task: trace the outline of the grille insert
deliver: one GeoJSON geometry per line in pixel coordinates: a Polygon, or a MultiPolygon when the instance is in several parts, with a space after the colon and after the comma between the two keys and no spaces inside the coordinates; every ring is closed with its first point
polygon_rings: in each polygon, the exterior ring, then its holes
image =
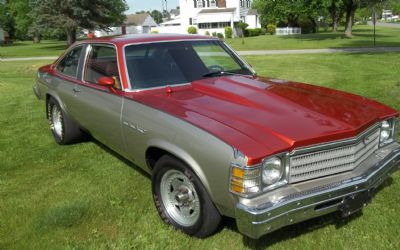
{"type": "Polygon", "coordinates": [[[296,155],[289,157],[289,164],[290,168],[289,177],[289,183],[295,183],[331,175],[353,170],[355,168],[368,157],[378,148],[379,142],[379,129],[377,128],[371,132],[360,137],[354,143],[346,145],[341,144],[340,146],[318,151],[296,155]]]}

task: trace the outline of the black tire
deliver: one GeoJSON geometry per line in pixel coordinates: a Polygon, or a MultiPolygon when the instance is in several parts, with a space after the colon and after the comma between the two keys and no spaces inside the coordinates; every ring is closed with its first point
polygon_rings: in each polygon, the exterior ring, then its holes
{"type": "Polygon", "coordinates": [[[80,141],[83,137],[83,133],[80,129],[67,115],[63,110],[55,99],[50,97],[47,103],[47,115],[49,122],[51,131],[56,142],[61,145],[66,145],[74,143],[80,141]]]}
{"type": "Polygon", "coordinates": [[[200,238],[204,238],[213,234],[217,229],[221,220],[221,216],[209,196],[199,179],[188,166],[181,161],[169,155],[165,155],[157,161],[153,170],[152,179],[152,189],[154,202],[160,216],[166,223],[171,225],[189,235],[200,238]],[[170,186],[170,189],[163,188],[164,179],[170,180],[168,176],[175,175],[182,178],[182,186],[179,187],[179,192],[175,193],[172,182],[169,182],[170,186]],[[196,199],[200,205],[192,209],[193,211],[188,217],[191,223],[183,223],[179,221],[180,217],[175,214],[181,214],[183,209],[187,210],[190,205],[197,204],[196,199]],[[165,199],[166,195],[163,190],[167,190],[168,193],[172,193],[167,197],[174,197],[178,200],[173,201],[177,203],[182,203],[182,201],[178,199],[179,195],[188,195],[188,199],[186,205],[182,205],[182,210],[179,205],[173,205],[170,198],[165,199]],[[184,191],[187,186],[191,186],[187,189],[192,189],[193,192],[184,191]],[[187,183],[189,180],[191,184],[187,183]]]}

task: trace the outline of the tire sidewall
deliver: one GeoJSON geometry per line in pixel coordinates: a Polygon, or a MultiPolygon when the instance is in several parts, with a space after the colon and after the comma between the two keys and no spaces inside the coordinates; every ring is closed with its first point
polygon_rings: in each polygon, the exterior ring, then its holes
{"type": "Polygon", "coordinates": [[[50,98],[48,102],[47,113],[48,111],[48,119],[51,131],[53,136],[55,140],[58,144],[64,144],[65,132],[64,113],[57,101],[56,101],[52,98],[50,98]],[[61,118],[61,124],[62,132],[60,137],[56,132],[55,132],[53,124],[53,109],[56,108],[60,110],[61,118]]]}

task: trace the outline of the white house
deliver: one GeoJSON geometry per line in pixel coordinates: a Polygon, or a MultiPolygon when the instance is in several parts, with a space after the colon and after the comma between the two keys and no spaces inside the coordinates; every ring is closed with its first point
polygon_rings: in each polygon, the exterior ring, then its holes
{"type": "Polygon", "coordinates": [[[190,26],[195,26],[198,30],[198,34],[203,34],[208,31],[210,34],[214,32],[219,33],[224,33],[224,27],[228,26],[233,28],[235,34],[235,26],[238,22],[242,21],[249,24],[248,28],[261,28],[260,18],[256,10],[252,9],[251,10],[252,0],[180,0],[180,15],[176,18],[174,22],[169,21],[169,22],[161,24],[162,27],[154,28],[161,33],[187,33],[187,28],[190,26]],[[175,25],[178,21],[180,25],[175,25]]]}
{"type": "Polygon", "coordinates": [[[96,37],[109,36],[125,34],[143,34],[150,33],[152,27],[156,27],[158,26],[157,24],[151,16],[150,14],[146,13],[142,13],[140,14],[135,14],[127,15],[126,19],[121,27],[112,27],[107,31],[102,31],[98,30],[94,32],[94,33],[96,37]]]}

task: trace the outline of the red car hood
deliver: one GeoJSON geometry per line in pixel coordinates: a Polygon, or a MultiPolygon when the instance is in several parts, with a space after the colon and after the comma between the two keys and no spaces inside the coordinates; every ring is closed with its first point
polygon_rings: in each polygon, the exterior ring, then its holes
{"type": "Polygon", "coordinates": [[[295,148],[353,137],[378,121],[398,114],[395,110],[374,101],[359,96],[330,89],[299,83],[274,80],[262,78],[255,79],[239,76],[229,76],[196,81],[187,86],[145,91],[137,93],[129,93],[130,97],[142,103],[164,111],[189,122],[213,134],[245,154],[249,159],[249,164],[258,162],[263,158],[278,152],[289,151],[295,148]]]}

